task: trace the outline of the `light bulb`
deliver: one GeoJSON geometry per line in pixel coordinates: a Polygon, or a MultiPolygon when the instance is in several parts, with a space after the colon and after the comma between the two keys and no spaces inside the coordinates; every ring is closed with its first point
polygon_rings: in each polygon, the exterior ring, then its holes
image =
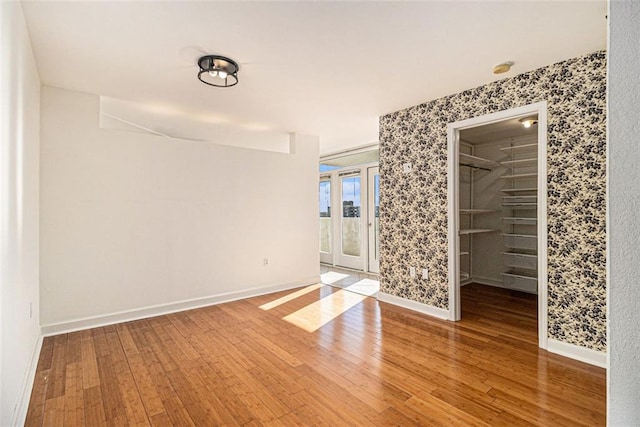
{"type": "Polygon", "coordinates": [[[215,70],[211,70],[207,72],[209,73],[209,75],[214,78],[218,76],[218,72],[215,70]]]}
{"type": "Polygon", "coordinates": [[[520,119],[520,123],[522,124],[524,128],[531,128],[532,126],[537,124],[538,122],[536,118],[522,118],[524,119],[520,119]]]}
{"type": "Polygon", "coordinates": [[[228,74],[227,72],[221,70],[221,71],[218,72],[218,76],[222,79],[226,79],[226,78],[228,74]]]}

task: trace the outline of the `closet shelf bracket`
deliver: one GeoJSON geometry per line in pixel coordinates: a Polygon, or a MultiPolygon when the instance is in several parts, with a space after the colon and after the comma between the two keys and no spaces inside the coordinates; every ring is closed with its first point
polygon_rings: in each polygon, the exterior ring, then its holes
{"type": "Polygon", "coordinates": [[[491,169],[479,166],[472,164],[460,163],[460,167],[461,166],[467,167],[479,170],[489,171],[493,170],[491,169]]]}

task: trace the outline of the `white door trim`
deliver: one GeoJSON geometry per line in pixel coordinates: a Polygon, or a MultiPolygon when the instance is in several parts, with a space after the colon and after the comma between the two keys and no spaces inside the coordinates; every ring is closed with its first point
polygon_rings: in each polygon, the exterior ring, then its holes
{"type": "Polygon", "coordinates": [[[334,259],[334,245],[335,245],[333,233],[334,225],[333,217],[335,213],[333,192],[334,194],[334,183],[333,174],[324,172],[320,174],[319,180],[319,184],[324,181],[329,182],[330,188],[329,201],[330,199],[331,210],[329,220],[330,227],[329,236],[329,247],[330,251],[328,253],[320,251],[320,262],[333,265],[334,259]]]}
{"type": "Polygon", "coordinates": [[[448,180],[448,242],[449,320],[455,321],[460,320],[459,240],[458,230],[459,226],[458,204],[459,192],[459,134],[461,130],[537,113],[538,117],[538,223],[537,227],[538,239],[538,327],[539,347],[546,349],[548,340],[547,261],[547,110],[547,101],[543,101],[536,103],[448,124],[447,128],[448,180]]]}
{"type": "Polygon", "coordinates": [[[367,193],[368,197],[367,204],[367,212],[368,252],[367,254],[368,258],[368,272],[379,273],[379,258],[375,258],[375,241],[376,237],[375,232],[375,175],[379,175],[379,166],[367,167],[367,193]]]}

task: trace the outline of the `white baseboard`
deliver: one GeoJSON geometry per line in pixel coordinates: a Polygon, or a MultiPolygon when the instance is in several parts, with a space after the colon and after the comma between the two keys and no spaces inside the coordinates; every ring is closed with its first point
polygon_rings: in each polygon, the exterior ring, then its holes
{"type": "Polygon", "coordinates": [[[379,292],[378,295],[378,300],[405,308],[444,320],[448,320],[449,316],[449,311],[447,310],[399,297],[387,293],[379,292]]]}
{"type": "Polygon", "coordinates": [[[489,286],[499,287],[504,288],[503,282],[500,280],[496,280],[496,279],[478,276],[474,276],[470,279],[475,283],[476,283],[489,286]]]}
{"type": "Polygon", "coordinates": [[[38,363],[43,341],[43,337],[41,334],[36,340],[29,364],[22,386],[15,411],[12,416],[11,425],[14,426],[20,426],[25,424],[28,408],[33,387],[38,363]]]}
{"type": "Polygon", "coordinates": [[[483,277],[475,276],[471,278],[472,282],[484,285],[496,287],[504,289],[508,289],[521,292],[533,294],[537,294],[537,292],[533,291],[534,292],[523,289],[518,289],[505,286],[503,282],[499,280],[483,277]]]}
{"type": "Polygon", "coordinates": [[[130,310],[66,321],[42,326],[42,336],[49,336],[82,330],[163,315],[187,310],[239,300],[272,293],[321,282],[319,276],[314,276],[293,282],[243,290],[187,300],[151,306],[130,310]]]}
{"type": "Polygon", "coordinates": [[[574,359],[580,361],[603,368],[608,368],[607,363],[607,353],[586,348],[556,340],[549,338],[547,344],[547,350],[550,352],[574,359]]]}

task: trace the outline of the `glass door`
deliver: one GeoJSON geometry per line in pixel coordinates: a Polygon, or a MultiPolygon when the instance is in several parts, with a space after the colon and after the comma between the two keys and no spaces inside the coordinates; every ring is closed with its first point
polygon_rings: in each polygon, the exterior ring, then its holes
{"type": "Polygon", "coordinates": [[[319,238],[320,242],[320,261],[324,263],[333,264],[332,239],[332,228],[331,191],[331,176],[324,176],[320,178],[319,189],[319,218],[320,222],[319,226],[320,234],[319,238]]]}
{"type": "Polygon", "coordinates": [[[340,266],[362,270],[363,268],[362,246],[363,239],[361,215],[362,217],[361,196],[361,181],[360,170],[355,171],[339,173],[340,196],[340,203],[341,209],[339,227],[339,235],[340,245],[336,260],[336,264],[340,266]]]}
{"type": "Polygon", "coordinates": [[[379,238],[379,167],[372,167],[368,169],[368,256],[369,271],[375,273],[379,273],[379,255],[380,251],[379,238]]]}

